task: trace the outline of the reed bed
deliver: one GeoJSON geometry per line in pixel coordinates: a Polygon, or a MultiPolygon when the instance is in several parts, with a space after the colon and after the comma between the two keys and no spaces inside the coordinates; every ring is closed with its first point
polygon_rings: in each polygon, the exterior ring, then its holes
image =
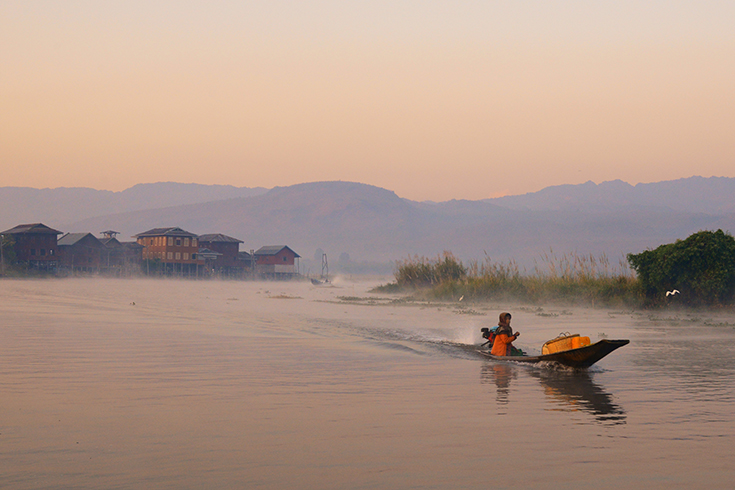
{"type": "Polygon", "coordinates": [[[551,250],[537,260],[531,272],[521,270],[515,262],[498,263],[486,256],[483,261],[471,261],[467,267],[449,251],[433,259],[415,255],[397,263],[395,273],[396,283],[387,286],[385,290],[409,289],[431,298],[449,300],[518,300],[530,303],[540,303],[587,304],[613,306],[634,306],[642,304],[643,296],[635,274],[622,259],[614,267],[605,255],[598,256],[573,253],[558,256],[551,250]]]}

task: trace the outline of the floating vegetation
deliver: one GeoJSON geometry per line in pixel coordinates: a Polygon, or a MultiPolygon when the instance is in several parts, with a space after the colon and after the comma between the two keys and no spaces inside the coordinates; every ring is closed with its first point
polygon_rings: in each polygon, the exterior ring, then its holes
{"type": "Polygon", "coordinates": [[[292,296],[284,294],[280,294],[278,295],[274,295],[268,296],[268,298],[275,299],[303,299],[302,297],[296,296],[292,296]]]}
{"type": "Polygon", "coordinates": [[[686,318],[682,318],[678,316],[672,317],[657,317],[652,315],[648,315],[648,320],[652,322],[659,322],[680,323],[684,323],[688,322],[695,323],[699,321],[699,319],[694,317],[686,318]]]}
{"type": "Polygon", "coordinates": [[[382,305],[388,305],[419,306],[424,307],[431,306],[431,302],[424,300],[418,300],[410,296],[406,297],[393,298],[379,297],[338,296],[337,295],[336,300],[315,300],[315,302],[338,304],[345,304],[371,306],[382,305]]]}
{"type": "Polygon", "coordinates": [[[538,312],[537,311],[536,316],[545,317],[558,317],[559,315],[560,314],[549,312],[550,313],[544,312],[538,312]]]}
{"type": "Polygon", "coordinates": [[[474,309],[459,308],[454,310],[454,313],[459,314],[467,315],[482,316],[487,316],[487,314],[474,310],[474,309]]]}
{"type": "Polygon", "coordinates": [[[533,307],[535,308],[527,307],[519,307],[518,309],[521,311],[531,313],[536,313],[544,311],[543,308],[539,307],[533,307]]]}
{"type": "Polygon", "coordinates": [[[730,323],[726,321],[724,322],[715,322],[710,320],[706,320],[702,323],[707,326],[726,327],[735,327],[735,323],[730,323]]]}

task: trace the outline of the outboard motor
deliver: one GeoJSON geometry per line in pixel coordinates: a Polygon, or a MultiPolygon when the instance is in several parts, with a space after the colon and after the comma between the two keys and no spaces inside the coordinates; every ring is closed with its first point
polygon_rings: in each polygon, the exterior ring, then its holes
{"type": "Polygon", "coordinates": [[[491,329],[487,327],[484,327],[480,329],[483,338],[488,340],[481,346],[488,345],[488,343],[491,347],[493,343],[495,338],[495,332],[498,327],[495,327],[491,329]]]}

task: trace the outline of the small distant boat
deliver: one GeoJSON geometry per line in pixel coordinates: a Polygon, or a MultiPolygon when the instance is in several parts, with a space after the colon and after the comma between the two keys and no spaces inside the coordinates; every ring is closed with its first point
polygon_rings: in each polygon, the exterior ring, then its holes
{"type": "Polygon", "coordinates": [[[326,253],[322,253],[322,271],[320,279],[310,278],[312,285],[324,285],[330,283],[329,276],[329,270],[327,257],[326,253]]]}
{"type": "Polygon", "coordinates": [[[595,343],[566,350],[562,350],[536,356],[496,356],[485,350],[478,350],[479,353],[494,360],[515,362],[530,363],[551,362],[574,368],[586,368],[591,366],[615,350],[629,343],[628,339],[614,340],[603,339],[595,343]]]}

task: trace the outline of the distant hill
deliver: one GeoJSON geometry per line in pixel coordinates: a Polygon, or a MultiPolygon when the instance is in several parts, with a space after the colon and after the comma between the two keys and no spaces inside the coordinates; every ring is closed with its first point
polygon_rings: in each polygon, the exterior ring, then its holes
{"type": "MultiPolygon", "coordinates": [[[[264,245],[288,244],[302,256],[302,262],[318,271],[317,264],[311,262],[317,249],[327,252],[332,265],[338,257],[348,255],[353,262],[385,263],[415,254],[434,256],[449,249],[464,260],[489,258],[498,261],[514,260],[526,268],[532,268],[542,254],[553,253],[560,256],[573,251],[595,255],[606,254],[614,267],[626,252],[637,252],[706,229],[735,230],[735,179],[694,177],[689,179],[632,186],[620,181],[551,187],[535,193],[480,201],[453,200],[439,203],[410,201],[380,187],[348,182],[318,182],[271,189],[243,189],[215,186],[208,190],[195,188],[199,193],[195,197],[173,184],[182,194],[148,202],[144,195],[138,198],[139,209],[126,209],[110,214],[65,221],[52,219],[55,205],[47,204],[47,215],[39,212],[31,219],[12,219],[7,227],[26,221],[39,221],[63,231],[90,231],[94,233],[110,228],[120,231],[124,239],[153,227],[178,226],[195,233],[224,233],[243,240],[242,250],[256,249],[264,245]]],[[[80,190],[79,196],[90,196],[90,190],[80,190]]]]}
{"type": "Polygon", "coordinates": [[[712,214],[722,214],[735,212],[735,179],[722,177],[693,177],[670,181],[632,185],[619,180],[604,182],[598,185],[591,182],[578,185],[565,185],[549,187],[534,193],[485,200],[487,202],[514,209],[541,210],[598,209],[629,209],[633,207],[662,208],[678,211],[712,214]]]}
{"type": "Polygon", "coordinates": [[[87,218],[125,212],[211,201],[262,194],[268,190],[263,188],[249,188],[220,185],[185,184],[168,182],[140,184],[120,192],[104,191],[87,188],[68,188],[38,189],[23,187],[0,187],[0,229],[7,229],[19,223],[34,222],[52,222],[64,225],[87,218]]]}

